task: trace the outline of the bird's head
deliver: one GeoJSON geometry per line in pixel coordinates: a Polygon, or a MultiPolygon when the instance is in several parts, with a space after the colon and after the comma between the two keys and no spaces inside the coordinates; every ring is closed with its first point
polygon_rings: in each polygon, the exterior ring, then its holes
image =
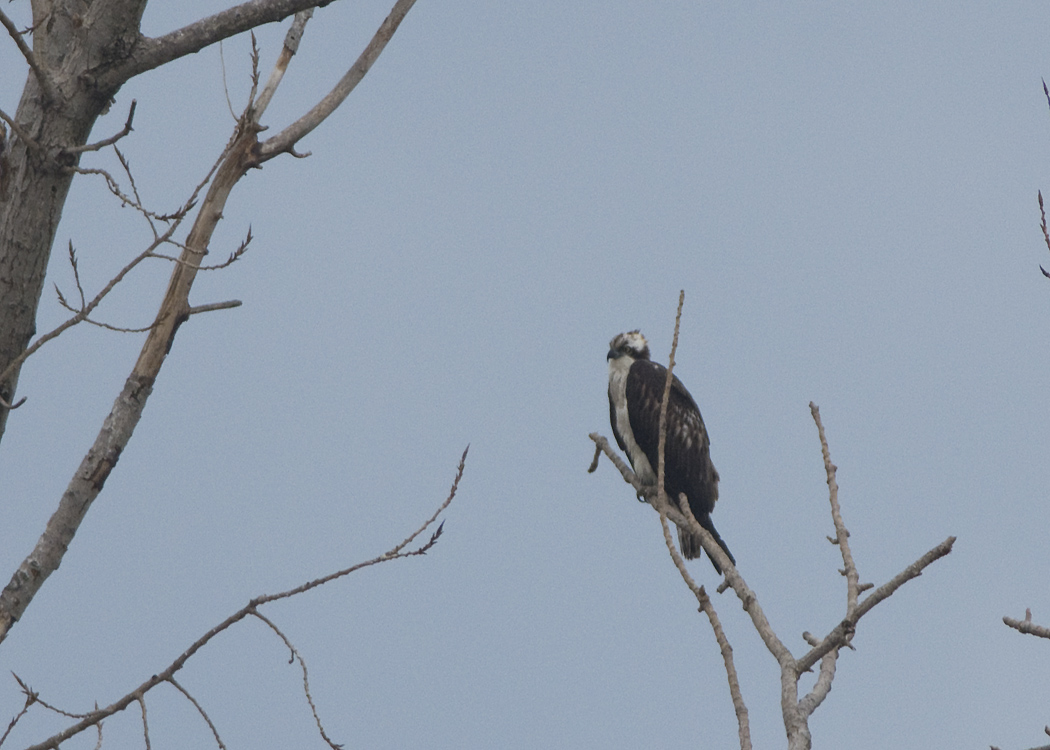
{"type": "Polygon", "coordinates": [[[647,339],[637,330],[619,334],[611,340],[607,360],[616,360],[622,357],[628,357],[632,360],[650,360],[650,354],[647,339]]]}

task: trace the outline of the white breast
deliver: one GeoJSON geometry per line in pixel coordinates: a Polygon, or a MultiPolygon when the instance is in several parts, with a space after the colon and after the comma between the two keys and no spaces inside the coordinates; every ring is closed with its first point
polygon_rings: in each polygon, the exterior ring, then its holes
{"type": "Polygon", "coordinates": [[[620,357],[609,361],[609,393],[613,404],[617,430],[626,446],[627,455],[639,479],[646,484],[655,484],[657,476],[645,454],[637,443],[631,428],[626,396],[626,386],[629,370],[633,362],[629,357],[620,357]]]}

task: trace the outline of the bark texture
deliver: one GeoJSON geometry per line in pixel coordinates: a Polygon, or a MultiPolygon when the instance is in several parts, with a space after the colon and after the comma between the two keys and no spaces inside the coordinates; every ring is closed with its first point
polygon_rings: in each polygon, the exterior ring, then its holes
{"type": "MultiPolygon", "coordinates": [[[[33,55],[37,67],[30,71],[0,157],[0,308],[0,373],[22,354],[35,332],[35,320],[51,248],[79,157],[74,149],[85,144],[94,124],[123,81],[98,86],[93,71],[125,56],[139,36],[138,28],[146,0],[113,0],[86,5],[76,0],[54,0],[33,2],[33,55]]],[[[0,397],[9,404],[14,398],[19,368],[15,367],[0,383],[0,397]]],[[[0,439],[4,433],[9,410],[0,407],[0,439]]]]}

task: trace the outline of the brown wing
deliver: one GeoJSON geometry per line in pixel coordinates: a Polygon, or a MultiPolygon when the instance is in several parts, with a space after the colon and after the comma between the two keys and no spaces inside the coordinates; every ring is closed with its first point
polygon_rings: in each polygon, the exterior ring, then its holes
{"type": "MultiPolygon", "coordinates": [[[[692,511],[698,520],[712,512],[718,497],[718,474],[710,460],[709,439],[699,408],[682,383],[674,376],[668,404],[667,423],[667,437],[665,449],[665,488],[672,499],[682,492],[687,494],[692,511]]],[[[625,385],[631,426],[635,439],[657,472],[659,413],[667,369],[653,361],[639,360],[632,365],[625,385]]]]}

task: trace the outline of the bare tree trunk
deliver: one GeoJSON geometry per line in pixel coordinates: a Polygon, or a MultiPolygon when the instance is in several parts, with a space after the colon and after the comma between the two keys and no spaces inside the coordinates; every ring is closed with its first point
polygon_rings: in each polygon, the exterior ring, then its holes
{"type": "MultiPolygon", "coordinates": [[[[138,25],[147,0],[109,0],[86,5],[68,0],[33,0],[33,42],[28,79],[0,155],[0,373],[23,353],[35,332],[35,320],[51,248],[80,154],[76,149],[86,143],[95,122],[121,85],[100,86],[94,72],[125,56],[139,36],[138,25]]],[[[0,383],[0,396],[7,404],[13,401],[20,368],[16,366],[0,383]]],[[[4,434],[9,409],[0,406],[0,440],[4,434]]]]}

